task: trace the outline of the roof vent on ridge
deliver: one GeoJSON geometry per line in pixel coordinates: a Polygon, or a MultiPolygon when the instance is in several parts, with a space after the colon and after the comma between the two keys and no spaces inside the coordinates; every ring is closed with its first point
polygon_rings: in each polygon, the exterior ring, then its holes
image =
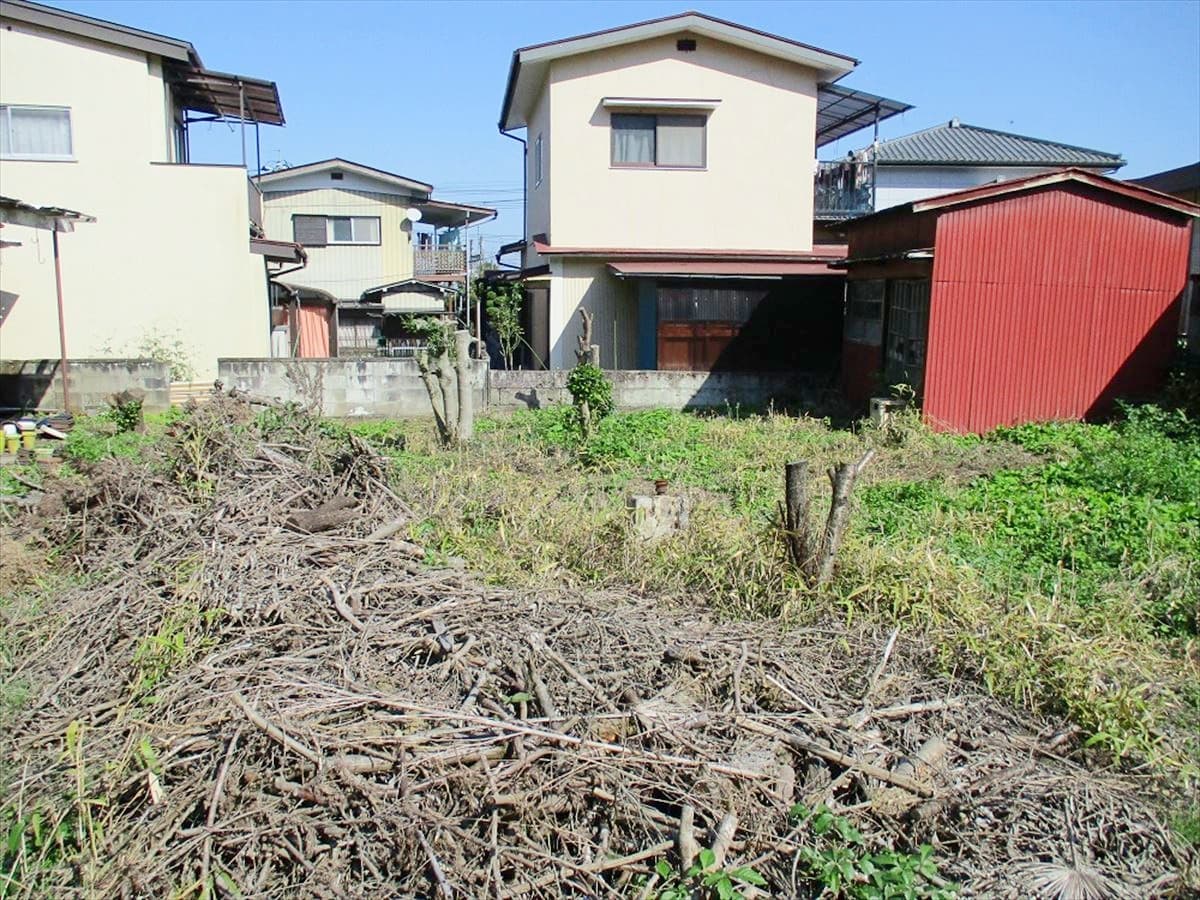
{"type": "Polygon", "coordinates": [[[956,128],[961,127],[961,122],[959,118],[955,117],[949,121],[949,127],[956,128]]]}

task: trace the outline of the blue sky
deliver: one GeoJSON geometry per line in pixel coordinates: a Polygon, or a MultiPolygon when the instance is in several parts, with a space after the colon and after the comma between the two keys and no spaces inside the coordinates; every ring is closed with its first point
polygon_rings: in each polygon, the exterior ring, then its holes
{"type": "MultiPolygon", "coordinates": [[[[917,108],[880,126],[882,138],[898,136],[950,119],[1124,154],[1129,163],[1119,174],[1130,178],[1200,159],[1200,0],[1113,2],[691,2],[457,2],[226,0],[60,0],[55,6],[192,41],[209,68],[275,80],[279,86],[288,126],[262,129],[263,158],[299,164],[336,155],[433,183],[440,197],[497,207],[502,217],[484,229],[490,246],[520,237],[520,146],[497,133],[496,121],[513,48],[693,9],[859,58],[862,64],[841,83],[912,103],[917,108]]],[[[240,139],[227,125],[195,126],[192,143],[199,161],[240,161],[240,139]]],[[[821,158],[833,158],[870,140],[870,131],[822,149],[821,158]]]]}

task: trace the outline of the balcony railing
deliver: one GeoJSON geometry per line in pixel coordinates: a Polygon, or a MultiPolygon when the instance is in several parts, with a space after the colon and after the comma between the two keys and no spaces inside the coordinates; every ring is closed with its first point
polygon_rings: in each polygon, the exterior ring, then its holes
{"type": "Polygon", "coordinates": [[[869,214],[874,211],[874,165],[868,161],[846,160],[833,162],[819,162],[814,178],[814,218],[818,220],[844,220],[869,214]]]}
{"type": "Polygon", "coordinates": [[[466,249],[455,247],[415,247],[414,252],[414,275],[418,277],[422,275],[437,275],[466,273],[466,249]]]}

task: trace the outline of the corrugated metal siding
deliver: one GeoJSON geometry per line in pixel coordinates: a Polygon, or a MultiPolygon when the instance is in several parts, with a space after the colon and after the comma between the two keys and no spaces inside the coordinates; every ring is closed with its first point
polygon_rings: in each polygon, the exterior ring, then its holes
{"type": "Polygon", "coordinates": [[[593,342],[600,347],[601,366],[605,368],[636,369],[638,326],[637,301],[634,283],[621,281],[610,274],[603,263],[580,260],[565,260],[563,264],[563,321],[567,324],[559,340],[564,341],[563,356],[567,365],[574,365],[575,336],[579,331],[578,307],[585,306],[593,315],[593,342]]]}
{"type": "Polygon", "coordinates": [[[942,213],[937,224],[924,405],[926,417],[935,428],[979,432],[1023,421],[1084,418],[1108,412],[1115,397],[1145,394],[1160,388],[1171,359],[1187,265],[1188,227],[1180,218],[1072,184],[1018,195],[942,213]]]}
{"type": "Polygon", "coordinates": [[[874,258],[913,249],[933,247],[936,223],[936,213],[893,213],[850,222],[847,227],[848,256],[852,259],[874,258]]]}
{"type": "Polygon", "coordinates": [[[318,190],[269,191],[264,194],[264,228],[271,239],[293,241],[292,216],[299,214],[334,216],[374,216],[380,218],[380,246],[362,245],[312,247],[308,251],[308,264],[304,269],[287,277],[287,281],[324,290],[341,299],[356,300],[364,290],[413,277],[413,258],[410,231],[403,226],[406,199],[396,195],[362,191],[331,188],[318,190]]]}

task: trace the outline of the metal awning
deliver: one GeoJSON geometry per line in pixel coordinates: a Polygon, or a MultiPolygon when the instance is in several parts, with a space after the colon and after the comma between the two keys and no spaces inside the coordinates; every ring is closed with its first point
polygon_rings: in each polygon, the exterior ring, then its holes
{"type": "Polygon", "coordinates": [[[218,72],[192,65],[172,65],[167,70],[168,78],[180,106],[191,111],[204,113],[229,120],[282,126],[285,122],[277,86],[274,82],[232,74],[218,72]]]}
{"type": "Polygon", "coordinates": [[[876,123],[913,108],[911,104],[904,103],[865,92],[847,88],[834,84],[825,84],[818,87],[817,100],[816,146],[821,147],[876,123]]]}
{"type": "Polygon", "coordinates": [[[307,263],[307,253],[302,245],[294,242],[282,241],[260,238],[250,238],[250,252],[267,257],[268,262],[287,263],[307,263]]]}
{"type": "Polygon", "coordinates": [[[411,204],[422,213],[420,223],[436,227],[460,227],[479,224],[496,216],[496,209],[438,200],[430,199],[423,201],[415,201],[411,204]]]}
{"type": "Polygon", "coordinates": [[[59,207],[39,207],[11,198],[0,196],[0,224],[10,224],[57,232],[72,232],[76,222],[88,223],[95,222],[95,217],[79,212],[59,207]]]}
{"type": "Polygon", "coordinates": [[[677,261],[647,260],[648,261],[610,262],[607,267],[618,277],[700,278],[735,279],[773,279],[801,276],[842,275],[837,271],[832,269],[827,261],[795,261],[749,262],[681,260],[677,261]]]}

